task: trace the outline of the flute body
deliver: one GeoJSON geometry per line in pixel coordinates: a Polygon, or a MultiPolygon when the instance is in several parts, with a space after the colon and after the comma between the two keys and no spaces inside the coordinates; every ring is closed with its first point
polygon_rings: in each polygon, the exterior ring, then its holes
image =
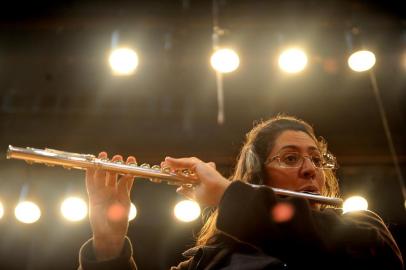
{"type": "MultiPolygon", "coordinates": [[[[158,166],[149,167],[149,165],[126,164],[122,162],[114,162],[107,159],[102,159],[90,154],[81,154],[45,148],[46,149],[28,148],[16,147],[9,145],[7,152],[7,159],[16,159],[23,160],[30,164],[37,163],[53,166],[57,165],[69,169],[78,169],[85,170],[89,168],[106,170],[116,172],[119,174],[130,174],[136,177],[140,177],[149,179],[153,182],[159,183],[163,181],[172,185],[188,185],[193,186],[198,184],[199,180],[195,177],[191,177],[188,171],[178,173],[166,171],[158,166]]],[[[305,198],[318,203],[336,206],[341,206],[343,201],[339,198],[335,198],[327,197],[315,194],[297,192],[293,191],[276,188],[272,188],[275,194],[282,196],[305,198]]]]}

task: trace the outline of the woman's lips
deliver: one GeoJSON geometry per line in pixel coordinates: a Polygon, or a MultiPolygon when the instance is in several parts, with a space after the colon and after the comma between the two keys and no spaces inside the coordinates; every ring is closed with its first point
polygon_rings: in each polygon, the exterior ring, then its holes
{"type": "Polygon", "coordinates": [[[315,195],[320,195],[320,193],[316,190],[303,190],[299,192],[304,193],[315,195]]]}

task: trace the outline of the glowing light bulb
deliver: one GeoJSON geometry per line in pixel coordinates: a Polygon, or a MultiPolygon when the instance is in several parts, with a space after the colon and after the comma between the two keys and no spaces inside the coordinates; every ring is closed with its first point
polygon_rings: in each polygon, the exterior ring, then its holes
{"type": "Polygon", "coordinates": [[[129,219],[130,221],[134,219],[135,219],[135,218],[137,215],[137,210],[134,204],[132,202],[131,205],[129,215],[129,219]]]}
{"type": "Polygon", "coordinates": [[[15,216],[20,222],[29,224],[38,221],[41,215],[41,213],[40,209],[35,203],[28,201],[23,201],[25,202],[21,202],[16,206],[15,211],[15,216]]]}
{"type": "Polygon", "coordinates": [[[118,48],[120,49],[116,49],[110,54],[109,61],[111,67],[114,75],[122,76],[125,75],[129,75],[133,74],[138,65],[138,57],[137,53],[133,50],[128,48],[118,48]]]}
{"type": "Polygon", "coordinates": [[[306,55],[305,52],[299,49],[295,48],[291,48],[291,49],[286,50],[280,55],[279,60],[279,67],[284,71],[288,73],[297,73],[301,71],[306,67],[308,60],[306,55]]]}
{"type": "Polygon", "coordinates": [[[183,200],[176,204],[175,208],[174,209],[174,213],[176,218],[183,222],[190,222],[196,219],[200,216],[201,210],[199,204],[193,201],[189,200],[183,200]]]}
{"type": "Polygon", "coordinates": [[[83,199],[75,197],[70,197],[66,199],[65,199],[61,205],[60,209],[62,214],[66,219],[70,221],[75,222],[82,220],[87,216],[88,211],[86,202],[83,199]]]}
{"type": "Polygon", "coordinates": [[[0,220],[4,215],[4,207],[2,203],[0,201],[0,220]]]}
{"type": "Polygon", "coordinates": [[[367,210],[368,208],[368,203],[366,199],[360,196],[354,196],[345,200],[343,204],[343,212],[345,213],[355,211],[363,210],[367,210]]]}
{"type": "Polygon", "coordinates": [[[223,73],[229,73],[235,71],[239,66],[240,61],[239,58],[238,54],[234,51],[230,49],[220,49],[216,51],[212,54],[211,59],[210,58],[211,65],[215,70],[220,72],[223,73]]]}
{"type": "Polygon", "coordinates": [[[358,51],[354,53],[349,57],[348,62],[349,67],[353,70],[357,72],[361,72],[366,71],[370,69],[375,65],[376,61],[375,55],[372,52],[364,50],[362,51],[358,51]]]}

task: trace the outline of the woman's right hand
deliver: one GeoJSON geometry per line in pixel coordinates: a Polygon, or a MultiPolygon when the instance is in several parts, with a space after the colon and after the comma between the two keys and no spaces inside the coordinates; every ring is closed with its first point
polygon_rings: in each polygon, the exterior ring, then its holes
{"type": "MultiPolygon", "coordinates": [[[[93,234],[93,246],[97,260],[107,260],[112,259],[120,255],[123,247],[128,228],[128,220],[131,203],[130,198],[130,192],[134,181],[134,177],[130,175],[124,175],[119,178],[117,173],[94,169],[87,169],[86,174],[86,185],[89,198],[89,214],[90,222],[93,234]]],[[[121,155],[115,155],[111,161],[124,161],[121,155]]],[[[100,152],[98,158],[107,159],[108,157],[106,152],[100,152]]],[[[132,156],[127,158],[126,163],[135,163],[136,159],[132,156]]]]}
{"type": "Polygon", "coordinates": [[[217,206],[221,199],[230,182],[217,171],[214,162],[204,162],[196,157],[176,158],[166,157],[165,160],[161,165],[163,167],[168,167],[174,170],[178,170],[187,169],[195,173],[195,177],[199,180],[199,184],[193,187],[182,186],[177,189],[177,192],[188,198],[196,201],[200,204],[206,206],[217,206]]]}

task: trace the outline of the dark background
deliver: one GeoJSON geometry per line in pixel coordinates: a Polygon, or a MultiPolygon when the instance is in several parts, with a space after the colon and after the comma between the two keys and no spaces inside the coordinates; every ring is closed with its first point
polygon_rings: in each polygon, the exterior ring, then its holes
{"type": "MultiPolygon", "coordinates": [[[[7,210],[0,222],[0,269],[76,269],[79,246],[92,235],[87,220],[77,224],[68,224],[59,216],[59,203],[66,194],[76,194],[86,197],[83,172],[27,165],[21,161],[5,160],[7,145],[55,148],[71,152],[94,153],[105,150],[112,154],[135,155],[139,161],[158,165],[165,156],[195,156],[216,162],[220,171],[226,176],[230,175],[246,132],[252,127],[255,120],[268,118],[282,111],[302,118],[313,124],[317,132],[328,140],[330,149],[336,155],[341,166],[338,172],[343,197],[358,194],[368,199],[370,209],[380,214],[389,226],[402,250],[406,255],[406,220],[404,200],[372,89],[369,73],[355,73],[345,64],[350,52],[362,44],[375,52],[378,62],[374,69],[403,175],[406,164],[405,130],[406,100],[406,15],[400,1],[325,0],[321,1],[271,1],[249,0],[219,1],[219,26],[227,31],[220,42],[234,46],[240,55],[241,65],[237,71],[224,76],[225,104],[225,123],[218,126],[215,73],[209,65],[212,29],[212,1],[155,1],[16,1],[1,6],[0,15],[0,198],[7,210]],[[136,74],[129,77],[112,77],[107,61],[112,41],[112,33],[118,31],[121,44],[132,46],[141,58],[136,74]],[[290,44],[299,44],[307,50],[309,61],[307,69],[299,75],[285,75],[277,68],[277,57],[283,47],[290,44]],[[43,210],[40,222],[30,225],[18,224],[13,217],[13,207],[23,197],[35,200],[43,210]],[[22,188],[29,190],[27,194],[22,194],[22,188]]],[[[136,183],[132,195],[139,212],[129,229],[140,269],[166,269],[182,260],[181,252],[192,245],[194,237],[201,225],[201,221],[186,224],[176,221],[172,215],[173,207],[180,198],[173,187],[140,180],[136,183]]]]}

